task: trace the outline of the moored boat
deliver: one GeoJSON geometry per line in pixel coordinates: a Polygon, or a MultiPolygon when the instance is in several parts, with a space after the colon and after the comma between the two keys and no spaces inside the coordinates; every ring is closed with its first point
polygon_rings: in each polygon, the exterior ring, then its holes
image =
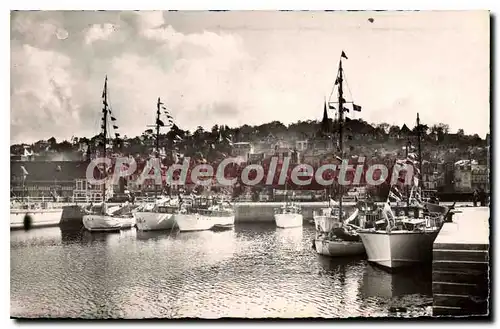
{"type": "MultiPolygon", "coordinates": [[[[288,228],[303,227],[303,218],[302,211],[301,207],[292,201],[289,200],[287,190],[287,183],[285,180],[285,189],[284,193],[285,199],[285,204],[282,206],[274,210],[275,212],[274,217],[277,228],[288,228]]],[[[293,193],[292,199],[294,195],[293,193]]]]}
{"type": "MultiPolygon", "coordinates": [[[[408,199],[407,206],[400,205],[399,214],[394,214],[390,204],[390,197],[399,201],[401,197],[394,195],[391,185],[387,201],[382,211],[382,215],[385,222],[383,226],[378,226],[368,229],[360,229],[358,233],[365,247],[368,257],[368,261],[390,269],[405,267],[414,265],[432,260],[432,246],[444,222],[453,207],[449,208],[443,207],[428,209],[428,205],[423,206],[418,191],[419,178],[415,175],[412,180],[413,184],[408,199]]],[[[418,160],[421,165],[420,130],[420,121],[417,113],[417,131],[419,135],[418,160]]],[[[407,158],[406,163],[415,166],[415,162],[407,158]]]]}
{"type": "MultiPolygon", "coordinates": [[[[173,228],[175,224],[175,215],[179,210],[179,205],[178,201],[166,196],[162,196],[156,199],[157,191],[155,183],[155,202],[143,205],[133,213],[136,220],[136,228],[140,231],[168,230],[173,228]]],[[[162,108],[168,122],[167,127],[173,127],[173,118],[170,113],[158,97],[156,106],[156,122],[154,126],[156,130],[156,143],[155,147],[156,157],[160,158],[160,128],[165,127],[165,123],[162,121],[161,110],[162,108]]]]}
{"type": "MultiPolygon", "coordinates": [[[[323,209],[321,213],[315,213],[314,218],[316,229],[316,236],[313,240],[313,247],[319,255],[338,257],[358,255],[364,254],[364,247],[356,231],[360,227],[352,223],[358,218],[359,210],[358,208],[346,219],[343,207],[343,188],[340,194],[339,204],[330,199],[330,207],[323,209]]],[[[342,52],[336,79],[335,86],[338,85],[338,102],[339,146],[340,156],[336,157],[342,161],[343,151],[343,128],[345,105],[346,102],[343,97],[343,79],[342,58],[347,58],[344,52],[342,52]]],[[[330,107],[325,100],[324,108],[326,113],[328,107],[330,107]]],[[[360,108],[353,103],[353,107],[360,108]]]]}
{"type": "Polygon", "coordinates": [[[176,224],[181,232],[194,231],[199,231],[215,229],[225,229],[232,228],[234,225],[235,217],[233,208],[230,203],[222,201],[217,202],[211,197],[198,197],[194,198],[183,198],[180,209],[174,216],[176,224]]]}
{"type": "Polygon", "coordinates": [[[40,203],[42,204],[29,204],[11,205],[10,214],[10,229],[29,229],[38,227],[57,226],[61,218],[63,208],[56,204],[40,203]]]}
{"type": "MultiPolygon", "coordinates": [[[[86,229],[91,232],[100,231],[116,231],[125,228],[129,228],[136,224],[130,211],[129,207],[123,211],[122,206],[110,207],[106,202],[106,196],[108,191],[106,188],[106,181],[108,178],[108,169],[106,164],[104,164],[101,169],[102,182],[102,203],[98,205],[91,205],[89,210],[84,210],[86,213],[82,219],[83,224],[86,229]]],[[[102,95],[103,100],[102,119],[102,133],[100,134],[102,147],[103,147],[101,157],[106,158],[108,139],[108,115],[111,116],[111,121],[115,121],[108,104],[107,93],[107,75],[105,79],[104,89],[102,95]]],[[[113,124],[114,129],[119,128],[113,124]]]]}
{"type": "Polygon", "coordinates": [[[143,231],[166,230],[172,229],[175,223],[175,218],[174,214],[178,212],[179,206],[178,204],[169,198],[161,198],[152,204],[147,204],[142,206],[134,211],[134,216],[136,220],[136,226],[138,230],[143,231]]]}

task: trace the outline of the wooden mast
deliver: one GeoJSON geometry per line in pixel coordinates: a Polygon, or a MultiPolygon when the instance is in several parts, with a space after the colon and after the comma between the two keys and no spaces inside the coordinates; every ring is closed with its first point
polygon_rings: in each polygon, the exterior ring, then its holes
{"type": "MultiPolygon", "coordinates": [[[[160,97],[158,97],[157,106],[156,128],[156,158],[160,161],[159,145],[160,131],[160,110],[161,104],[160,97]]],[[[156,174],[157,174],[155,171],[155,201],[157,197],[157,193],[156,174]]]]}
{"type": "MultiPolygon", "coordinates": [[[[338,94],[338,102],[339,110],[338,108],[339,118],[339,144],[341,161],[343,161],[344,152],[343,151],[343,128],[344,110],[343,105],[344,107],[343,90],[343,80],[342,59],[342,55],[340,58],[339,64],[338,85],[339,83],[338,94]]],[[[339,215],[341,220],[343,221],[343,187],[341,184],[339,187],[340,191],[339,208],[339,215]]]]}
{"type": "MultiPolygon", "coordinates": [[[[108,112],[107,93],[107,76],[106,74],[104,88],[102,96],[103,98],[103,132],[103,156],[105,160],[106,158],[107,130],[107,116],[108,112]]],[[[103,198],[102,196],[103,204],[106,200],[106,188],[107,168],[106,163],[104,163],[104,175],[103,194],[103,198]]]]}

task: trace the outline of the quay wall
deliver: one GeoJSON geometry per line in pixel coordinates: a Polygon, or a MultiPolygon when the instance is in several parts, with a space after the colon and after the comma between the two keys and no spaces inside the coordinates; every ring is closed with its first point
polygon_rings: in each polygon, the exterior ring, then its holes
{"type": "Polygon", "coordinates": [[[480,315],[484,316],[489,314],[489,292],[491,287],[490,280],[489,262],[490,256],[489,249],[489,221],[490,213],[488,207],[479,207],[475,208],[463,208],[461,213],[455,214],[452,223],[445,223],[433,245],[432,282],[433,296],[433,316],[474,316],[480,315]]]}
{"type": "MultiPolygon", "coordinates": [[[[267,222],[274,221],[275,210],[286,204],[283,202],[243,202],[234,204],[235,212],[235,222],[267,222]]],[[[304,220],[313,220],[313,211],[319,211],[323,208],[328,207],[328,202],[297,202],[297,204],[301,206],[304,220]]],[[[355,202],[343,202],[344,206],[348,209],[355,206],[355,202]]]]}

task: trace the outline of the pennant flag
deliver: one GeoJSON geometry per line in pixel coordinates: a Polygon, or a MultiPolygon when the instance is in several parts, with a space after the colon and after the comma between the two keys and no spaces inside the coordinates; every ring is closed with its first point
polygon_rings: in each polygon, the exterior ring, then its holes
{"type": "Polygon", "coordinates": [[[117,138],[121,135],[119,133],[115,133],[115,137],[117,138]]]}
{"type": "Polygon", "coordinates": [[[118,126],[114,125],[113,126],[114,129],[118,129],[118,126]]]}
{"type": "Polygon", "coordinates": [[[24,166],[20,166],[24,176],[25,176],[29,174],[25,167],[24,166]]]}
{"type": "Polygon", "coordinates": [[[401,198],[400,198],[395,194],[391,191],[389,193],[389,199],[393,199],[392,200],[397,202],[401,201],[401,198]]]}
{"type": "Polygon", "coordinates": [[[105,98],[107,89],[107,76],[106,74],[105,81],[105,82],[102,94],[102,98],[105,98]]]}
{"type": "Polygon", "coordinates": [[[173,119],[173,117],[169,114],[165,115],[168,117],[166,118],[173,119]]]}
{"type": "Polygon", "coordinates": [[[349,109],[345,108],[343,108],[344,112],[345,112],[349,113],[349,109]]]}
{"type": "Polygon", "coordinates": [[[359,112],[361,112],[361,106],[354,104],[353,105],[353,110],[359,112]]]}
{"type": "Polygon", "coordinates": [[[341,55],[341,59],[343,56],[343,58],[348,59],[348,58],[345,53],[346,52],[342,51],[341,55]]]}
{"type": "Polygon", "coordinates": [[[157,118],[156,124],[160,126],[165,126],[165,125],[162,120],[158,119],[157,118]]]}
{"type": "Polygon", "coordinates": [[[329,104],[329,109],[331,109],[335,110],[336,109],[333,105],[329,104]]]}
{"type": "Polygon", "coordinates": [[[112,121],[116,121],[116,117],[115,119],[112,115],[111,118],[112,121]]]}

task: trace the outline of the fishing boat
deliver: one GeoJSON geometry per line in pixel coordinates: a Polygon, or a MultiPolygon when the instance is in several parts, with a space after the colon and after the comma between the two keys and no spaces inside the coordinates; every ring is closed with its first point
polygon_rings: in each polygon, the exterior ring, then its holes
{"type": "MultiPolygon", "coordinates": [[[[341,191],[338,206],[332,207],[333,200],[330,200],[330,207],[326,209],[320,214],[315,217],[316,236],[313,240],[313,247],[318,254],[326,256],[337,257],[360,255],[364,254],[365,250],[363,245],[357,233],[358,226],[353,223],[358,218],[359,210],[357,207],[348,218],[345,218],[345,213],[343,207],[343,194],[341,191]]],[[[339,139],[340,160],[343,156],[343,128],[345,107],[346,102],[343,97],[343,84],[344,80],[342,64],[342,59],[347,57],[342,50],[335,85],[338,85],[338,109],[339,139]]],[[[360,107],[352,103],[355,110],[360,109],[360,107]]],[[[325,101],[325,109],[327,108],[326,99],[325,101]]]]}
{"type": "Polygon", "coordinates": [[[301,207],[292,201],[288,200],[287,188],[286,190],[287,185],[285,181],[285,203],[282,207],[275,209],[274,217],[277,228],[286,228],[303,227],[303,217],[301,207]]]}
{"type": "MultiPolygon", "coordinates": [[[[433,243],[439,232],[444,222],[453,208],[441,208],[436,212],[432,212],[421,204],[419,198],[413,196],[418,187],[418,177],[414,176],[412,187],[408,201],[408,206],[401,205],[400,214],[394,214],[390,204],[389,198],[382,211],[382,215],[385,222],[383,226],[379,226],[358,230],[358,233],[365,247],[368,257],[368,261],[389,269],[393,269],[410,266],[432,260],[432,249],[433,243]]],[[[419,162],[421,165],[420,128],[420,120],[417,113],[417,126],[419,145],[419,162]]]]}
{"type": "Polygon", "coordinates": [[[232,228],[234,226],[235,216],[233,206],[228,202],[223,200],[219,201],[214,200],[213,197],[191,197],[181,197],[181,203],[179,212],[174,215],[175,222],[181,232],[211,230],[216,230],[232,228]]]}
{"type": "Polygon", "coordinates": [[[57,204],[44,202],[40,203],[32,203],[28,201],[19,203],[11,202],[10,215],[10,229],[24,229],[28,230],[32,228],[52,226],[56,226],[60,220],[63,210],[61,206],[57,204]]]}
{"type": "MultiPolygon", "coordinates": [[[[174,214],[178,212],[180,205],[169,197],[162,196],[158,200],[157,195],[157,186],[155,183],[155,202],[151,204],[145,204],[134,212],[134,216],[136,220],[137,229],[141,231],[166,230],[172,229],[175,223],[174,214]]],[[[161,118],[161,109],[163,109],[169,123],[170,128],[173,124],[172,117],[160,99],[158,97],[156,115],[156,123],[154,126],[156,129],[156,155],[159,159],[160,153],[160,148],[159,144],[160,138],[160,127],[166,126],[161,118]]]]}
{"type": "Polygon", "coordinates": [[[178,202],[168,197],[162,196],[153,203],[141,205],[134,213],[134,216],[136,220],[136,226],[138,230],[143,231],[168,230],[173,228],[175,221],[174,214],[178,212],[179,208],[178,202]]]}
{"type": "Polygon", "coordinates": [[[280,208],[278,208],[274,216],[277,228],[288,228],[299,227],[303,226],[303,217],[300,206],[292,202],[288,202],[280,208]]]}
{"type": "MultiPolygon", "coordinates": [[[[29,174],[24,165],[20,165],[22,181],[22,194],[20,198],[12,197],[10,204],[10,229],[24,229],[28,230],[32,228],[39,227],[56,226],[61,218],[63,210],[60,202],[50,202],[44,199],[35,201],[27,195],[25,185],[26,179],[29,174]]],[[[55,201],[57,201],[57,197],[54,196],[55,201]]]]}
{"type": "MultiPolygon", "coordinates": [[[[102,170],[103,181],[102,188],[102,202],[97,205],[90,205],[89,209],[85,209],[85,214],[82,219],[83,224],[86,229],[91,232],[100,231],[118,231],[122,229],[129,228],[135,225],[135,220],[128,206],[124,209],[120,206],[110,207],[106,201],[107,190],[106,185],[108,167],[104,164],[102,170]]],[[[117,120],[111,116],[111,111],[108,104],[107,91],[107,77],[106,77],[102,96],[103,102],[102,135],[103,157],[106,157],[108,125],[108,115],[110,115],[112,121],[117,120]]],[[[114,129],[119,128],[113,124],[114,129]]]]}

